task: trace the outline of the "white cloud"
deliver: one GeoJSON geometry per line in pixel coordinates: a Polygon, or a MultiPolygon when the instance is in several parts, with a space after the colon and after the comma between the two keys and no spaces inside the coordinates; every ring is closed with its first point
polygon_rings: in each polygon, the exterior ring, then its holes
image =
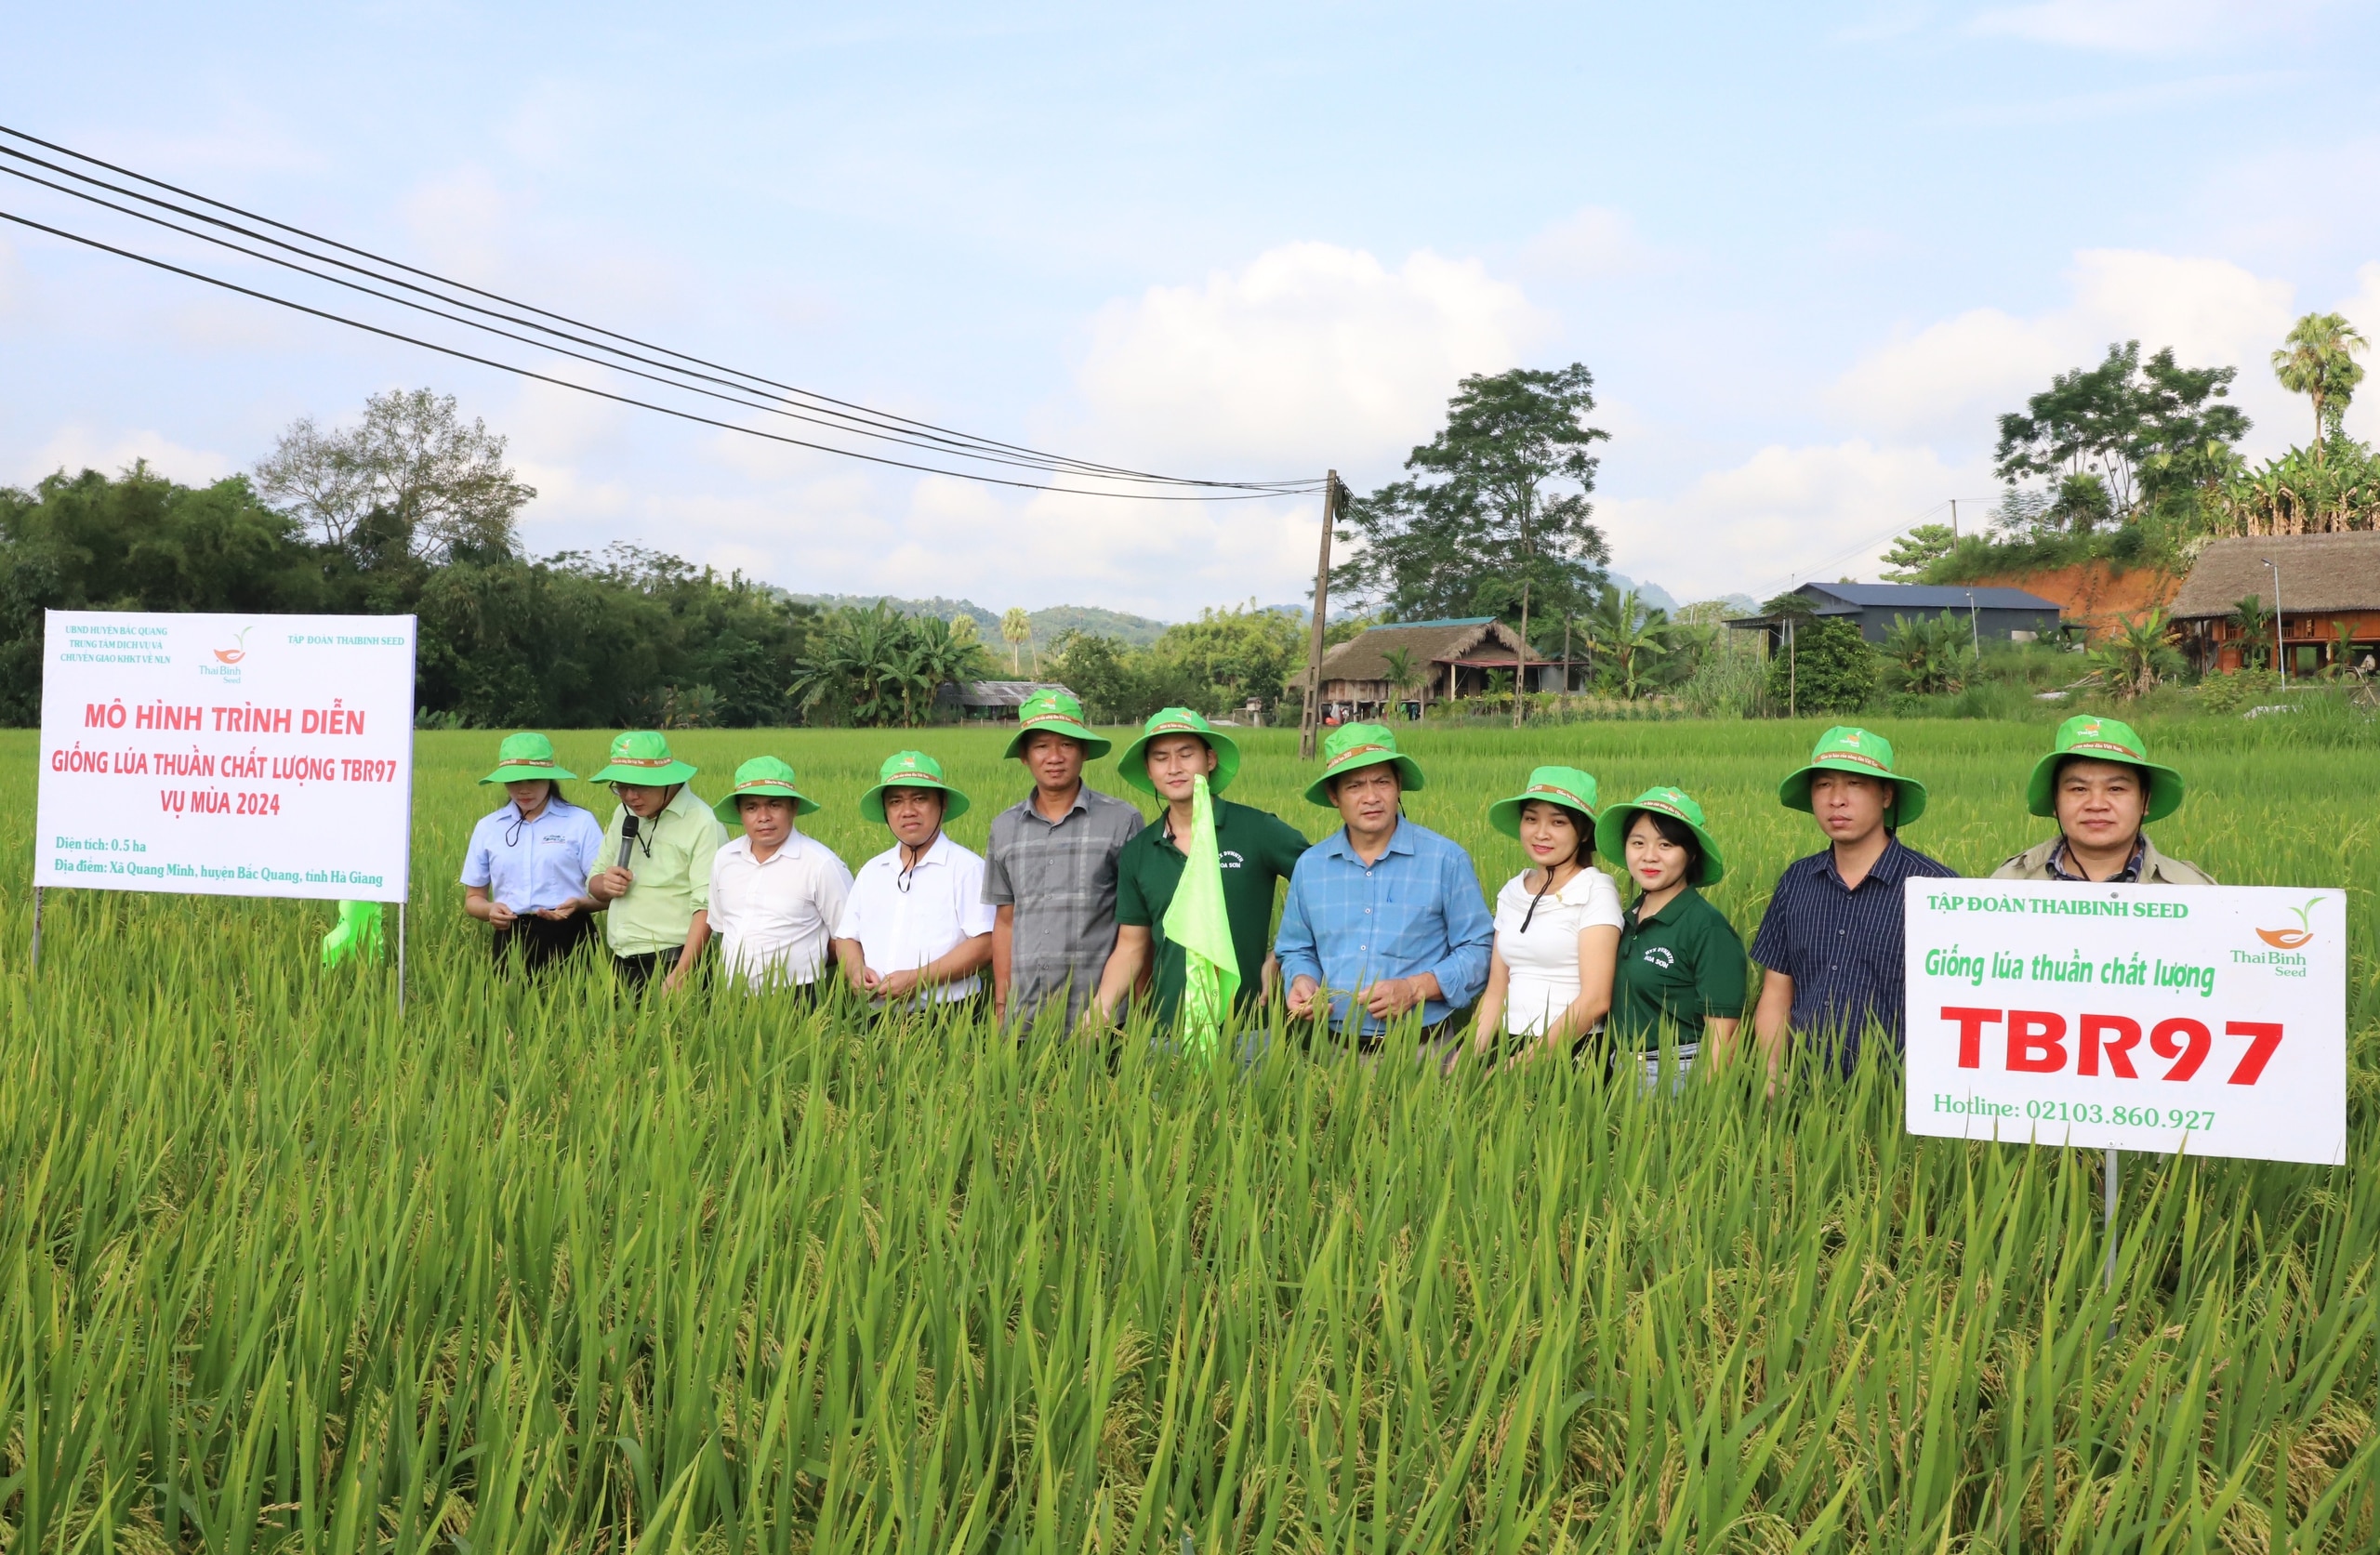
{"type": "Polygon", "coordinates": [[[1659,584],[1682,600],[1742,591],[1763,598],[1812,576],[1875,578],[1878,557],[1897,534],[1950,497],[1988,489],[1988,471],[1979,464],[1949,464],[1929,448],[1881,447],[1860,438],[1830,446],[1765,446],[1738,467],[1707,474],[1676,496],[1605,500],[1597,508],[1618,571],[1659,584]]]}
{"type": "Polygon", "coordinates": [[[2043,0],[2034,4],[1988,9],[1969,23],[1974,33],[2071,47],[2127,53],[2168,53],[2212,47],[2296,26],[2323,7],[2330,0],[2043,0]]]}
{"type": "Polygon", "coordinates": [[[2017,407],[2058,372],[2096,363],[2110,342],[2138,338],[2147,352],[2170,345],[2187,365],[2234,365],[2242,369],[2231,393],[2260,421],[2278,406],[2262,364],[2294,316],[2292,287],[2224,260],[2119,250],[2087,250],[2075,257],[2069,304],[2026,318],[1996,309],[1977,309],[1897,337],[1856,362],[1827,392],[1830,408],[1863,431],[1988,441],[1994,415],[2017,407]]]}
{"type": "Polygon", "coordinates": [[[1642,236],[1629,214],[1608,207],[1590,205],[1547,227],[1521,248],[1520,264],[1531,272],[1564,281],[1592,281],[1641,272],[1652,267],[1660,256],[1642,236]]]}
{"type": "Polygon", "coordinates": [[[1367,252],[1302,241],[1266,251],[1236,271],[1216,271],[1198,285],[1152,287],[1137,298],[1111,303],[1096,313],[1077,383],[1084,411],[1078,425],[1047,435],[1114,461],[1165,462],[1184,473],[1235,479],[1391,468],[1436,428],[1461,376],[1512,367],[1550,325],[1515,285],[1492,278],[1480,262],[1418,251],[1394,270],[1367,252]]]}
{"type": "Polygon", "coordinates": [[[71,475],[89,468],[112,475],[144,459],[154,472],[187,484],[204,485],[237,472],[241,466],[221,453],[191,448],[172,441],[154,429],[107,432],[86,425],[71,424],[61,428],[25,460],[18,472],[18,483],[27,484],[62,469],[71,475]]]}

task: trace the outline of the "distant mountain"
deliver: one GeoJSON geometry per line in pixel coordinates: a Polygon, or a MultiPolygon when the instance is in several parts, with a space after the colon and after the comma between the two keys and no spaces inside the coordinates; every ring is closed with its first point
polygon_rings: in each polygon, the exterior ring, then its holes
{"type": "Polygon", "coordinates": [[[1616,572],[1606,574],[1610,586],[1623,592],[1634,589],[1642,602],[1650,607],[1673,612],[1679,607],[1679,601],[1665,589],[1657,584],[1636,581],[1616,572]]]}
{"type": "MultiPolygon", "coordinates": [[[[1035,628],[1033,646],[1047,646],[1069,629],[1117,638],[1135,646],[1145,646],[1162,634],[1169,623],[1094,607],[1061,605],[1029,613],[1035,628]]],[[[938,597],[920,599],[844,594],[808,594],[781,591],[789,600],[824,608],[867,607],[880,600],[903,614],[955,619],[962,615],[973,619],[985,642],[996,650],[1001,646],[998,613],[969,600],[938,597]]]]}
{"type": "MultiPolygon", "coordinates": [[[[1067,630],[1078,630],[1090,634],[1117,638],[1137,647],[1154,642],[1167,628],[1168,623],[1101,608],[1061,605],[1030,613],[1035,627],[1037,643],[1047,644],[1067,630]]],[[[997,641],[997,631],[990,635],[997,641]]]]}

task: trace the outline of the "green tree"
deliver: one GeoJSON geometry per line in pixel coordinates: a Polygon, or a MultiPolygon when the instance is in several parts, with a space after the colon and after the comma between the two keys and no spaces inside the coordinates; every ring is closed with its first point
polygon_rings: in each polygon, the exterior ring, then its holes
{"type": "Polygon", "coordinates": [[[1897,539],[1882,559],[1884,564],[1883,578],[1891,581],[1911,582],[1922,580],[1931,566],[1950,553],[1957,537],[1948,524],[1920,524],[1897,539]]]}
{"type": "Polygon", "coordinates": [[[1022,647],[1032,640],[1034,630],[1030,614],[1021,607],[1012,607],[1001,616],[1000,632],[1003,639],[1012,648],[1012,674],[1022,675],[1022,647]]]}
{"type": "Polygon", "coordinates": [[[1883,645],[1884,654],[1896,670],[1903,690],[1920,695],[1959,691],[1975,661],[1975,644],[1967,619],[1948,613],[1912,619],[1897,613],[1883,645]]]}
{"type": "Polygon", "coordinates": [[[1197,688],[1190,694],[1201,711],[1218,715],[1237,711],[1251,696],[1269,709],[1276,706],[1303,670],[1307,648],[1306,633],[1298,621],[1281,612],[1261,609],[1251,600],[1247,606],[1226,610],[1203,609],[1197,621],[1170,626],[1148,651],[1155,662],[1145,666],[1143,673],[1197,688]]]}
{"type": "Polygon", "coordinates": [[[2195,465],[2172,455],[2201,453],[2207,444],[2235,445],[2251,425],[2239,408],[2225,402],[2236,368],[2183,368],[2176,363],[2170,347],[2143,361],[2137,340],[2111,346],[2098,366],[2055,376],[2051,388],[2030,397],[2025,411],[2001,415],[1994,473],[2011,484],[2032,476],[2061,483],[2070,477],[2095,476],[2104,484],[2112,514],[2133,520],[2160,479],[2188,480],[2195,465]]]}
{"type": "Polygon", "coordinates": [[[1774,705],[1802,713],[1850,713],[1861,709],[1872,694],[1876,677],[1876,655],[1854,623],[1845,618],[1804,615],[1795,620],[1789,647],[1772,656],[1767,694],[1774,705]]]}
{"type": "Polygon", "coordinates": [[[2185,660],[2174,644],[2175,632],[2162,609],[2123,620],[2119,629],[2090,652],[2091,660],[2112,693],[2126,700],[2145,694],[2162,679],[2181,673],[2185,660]]]}
{"type": "Polygon", "coordinates": [[[1052,678],[1068,688],[1085,704],[1086,716],[1096,722],[1130,721],[1155,710],[1149,700],[1147,676],[1143,672],[1146,657],[1117,638],[1095,633],[1068,630],[1051,644],[1051,657],[1046,665],[1052,678]]]}
{"type": "Polygon", "coordinates": [[[1387,651],[1383,656],[1392,699],[1401,703],[1419,683],[1421,679],[1412,661],[1410,651],[1403,646],[1387,651]]]}
{"type": "Polygon", "coordinates": [[[2239,641],[2242,668],[2263,668],[2268,660],[2274,613],[2264,603],[2259,595],[2250,594],[2236,601],[2229,620],[2241,634],[2239,641]]]}
{"type": "Polygon", "coordinates": [[[516,515],[536,494],[503,462],[508,441],[476,418],[465,426],[454,397],[425,389],[370,396],[361,424],[350,429],[325,432],[309,416],[293,423],[255,473],[258,494],[296,516],[332,546],[347,544],[372,514],[383,514],[407,545],[427,560],[487,560],[518,554],[516,515]]]}
{"type": "Polygon", "coordinates": [[[1669,652],[1664,629],[1668,625],[1665,612],[1644,604],[1633,588],[1623,591],[1606,584],[1580,624],[1590,649],[1598,657],[1600,677],[1625,698],[1634,700],[1646,678],[1650,661],[1669,652]]]}
{"type": "Polygon", "coordinates": [[[2272,352],[2272,365],[2281,385],[2290,391],[2309,396],[2315,419],[2313,450],[2318,466],[2323,462],[2325,441],[2338,436],[2341,418],[2364,374],[2364,368],[2353,360],[2354,353],[2365,349],[2368,344],[2345,316],[2339,313],[2309,313],[2298,319],[2285,338],[2285,348],[2272,352]]]}
{"type": "Polygon", "coordinates": [[[1447,424],[1429,444],[1413,449],[1404,467],[1412,476],[1347,503],[1341,538],[1363,544],[1333,574],[1332,590],[1385,605],[1392,618],[1414,619],[1483,613],[1514,617],[1527,640],[1532,608],[1549,614],[1571,611],[1600,584],[1607,548],[1590,503],[1598,463],[1591,449],[1607,436],[1582,420],[1594,407],[1592,375],[1581,362],[1557,370],[1515,369],[1500,375],[1466,376],[1449,405],[1447,424]]]}

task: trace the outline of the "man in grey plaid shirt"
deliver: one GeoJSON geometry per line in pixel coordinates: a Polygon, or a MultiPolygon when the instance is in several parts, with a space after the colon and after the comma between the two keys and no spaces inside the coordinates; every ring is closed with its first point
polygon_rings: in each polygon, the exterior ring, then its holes
{"type": "Polygon", "coordinates": [[[1046,1004],[1062,999],[1069,1030],[1091,1003],[1117,937],[1116,908],[1119,854],[1144,822],[1136,807],[1083,786],[1080,771],[1086,760],[1105,754],[1111,744],[1082,722],[1082,706],[1073,695],[1054,689],[1035,692],[1020,708],[1020,729],[1004,754],[1022,759],[1034,779],[1034,793],[992,820],[983,900],[997,909],[993,941],[994,1008],[1001,1021],[1029,1021],[1046,1004]]]}

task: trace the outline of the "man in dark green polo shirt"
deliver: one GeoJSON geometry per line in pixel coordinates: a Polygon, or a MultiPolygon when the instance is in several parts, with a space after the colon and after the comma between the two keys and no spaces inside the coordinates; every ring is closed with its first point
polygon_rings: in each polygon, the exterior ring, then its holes
{"type": "MultiPolygon", "coordinates": [[[[1168,806],[1160,820],[1136,834],[1119,855],[1117,909],[1117,941],[1102,975],[1096,999],[1102,1015],[1112,1021],[1146,974],[1155,947],[1154,999],[1163,1020],[1174,1019],[1187,975],[1183,948],[1161,939],[1161,926],[1184,867],[1183,845],[1192,834],[1196,778],[1206,775],[1210,796],[1219,796],[1237,772],[1241,758],[1235,743],[1189,708],[1172,707],[1157,712],[1118,759],[1118,771],[1128,783],[1160,798],[1168,806]]],[[[1276,883],[1286,881],[1309,843],[1302,834],[1273,814],[1216,797],[1212,803],[1227,916],[1240,973],[1240,999],[1250,1004],[1270,992],[1277,977],[1270,942],[1276,883]]]]}

